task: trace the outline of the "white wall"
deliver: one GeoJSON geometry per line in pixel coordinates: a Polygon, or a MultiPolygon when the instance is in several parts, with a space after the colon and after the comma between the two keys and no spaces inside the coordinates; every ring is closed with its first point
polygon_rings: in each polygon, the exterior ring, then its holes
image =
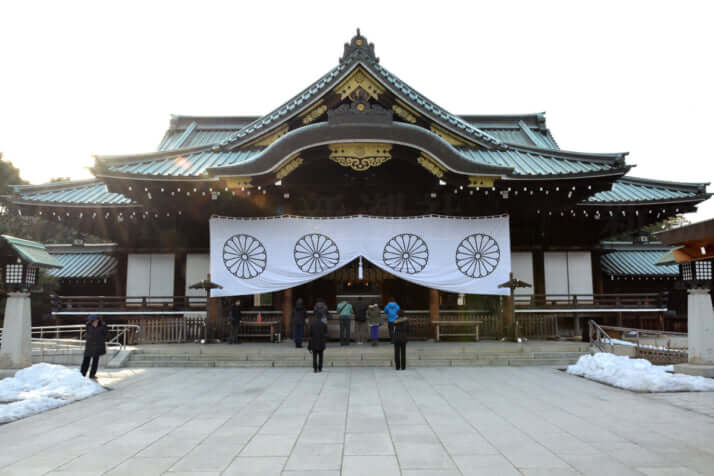
{"type": "MultiPolygon", "coordinates": [[[[524,281],[534,286],[533,257],[532,252],[512,252],[511,259],[512,272],[517,279],[524,281]]],[[[534,292],[534,287],[528,288],[516,288],[513,294],[520,295],[532,295],[534,292]]]]}

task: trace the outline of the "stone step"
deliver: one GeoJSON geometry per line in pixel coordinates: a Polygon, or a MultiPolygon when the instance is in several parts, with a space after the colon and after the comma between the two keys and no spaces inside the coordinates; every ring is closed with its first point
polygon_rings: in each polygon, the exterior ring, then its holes
{"type": "MultiPolygon", "coordinates": [[[[151,367],[202,368],[217,367],[221,368],[242,367],[303,367],[308,368],[312,366],[312,360],[183,360],[179,359],[151,360],[132,359],[127,363],[128,367],[134,368],[151,367]]],[[[538,358],[526,358],[460,359],[419,359],[407,357],[408,367],[444,367],[457,366],[461,367],[476,366],[538,366],[563,367],[575,363],[578,358],[566,357],[538,358]]],[[[354,360],[338,359],[326,359],[323,365],[327,367],[391,367],[393,361],[389,359],[354,360]]]]}
{"type": "MultiPolygon", "coordinates": [[[[293,361],[298,362],[311,361],[311,354],[307,353],[294,354],[264,353],[230,354],[152,354],[135,352],[131,354],[129,361],[156,362],[166,361],[214,362],[218,361],[229,362],[233,361],[237,362],[246,361],[250,362],[271,361],[293,361]]],[[[494,360],[553,359],[559,360],[566,359],[577,360],[585,352],[543,352],[509,353],[455,352],[407,352],[407,358],[411,360],[438,361],[452,361],[462,360],[466,361],[481,360],[490,361],[494,360]]],[[[373,361],[390,360],[393,356],[393,349],[359,353],[328,352],[324,357],[336,361],[373,361]]]]}

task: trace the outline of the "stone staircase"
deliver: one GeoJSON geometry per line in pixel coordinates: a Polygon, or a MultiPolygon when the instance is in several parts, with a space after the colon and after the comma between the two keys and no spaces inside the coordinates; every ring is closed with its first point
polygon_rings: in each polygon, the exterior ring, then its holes
{"type": "MultiPolygon", "coordinates": [[[[414,342],[407,345],[407,361],[409,367],[488,366],[536,366],[563,367],[576,362],[580,356],[588,353],[588,344],[576,342],[541,342],[521,344],[496,342],[452,343],[414,342]]],[[[184,344],[153,346],[149,345],[141,346],[130,353],[126,366],[135,368],[152,367],[312,367],[312,355],[305,349],[297,349],[285,343],[281,344],[202,345],[184,344]]],[[[393,347],[386,342],[376,347],[354,344],[348,347],[341,347],[337,344],[329,344],[324,356],[324,367],[391,367],[393,359],[393,347]]]]}

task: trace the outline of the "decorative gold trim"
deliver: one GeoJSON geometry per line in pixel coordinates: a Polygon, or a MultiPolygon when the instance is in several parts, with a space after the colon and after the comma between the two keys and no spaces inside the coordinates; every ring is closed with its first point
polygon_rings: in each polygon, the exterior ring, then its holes
{"type": "Polygon", "coordinates": [[[435,160],[428,156],[423,154],[417,158],[417,162],[423,167],[438,178],[442,178],[446,171],[442,166],[438,164],[435,160]]]}
{"type": "Polygon", "coordinates": [[[385,88],[380,85],[373,77],[362,68],[356,68],[349,76],[333,89],[333,92],[340,95],[341,99],[344,99],[358,88],[362,89],[369,94],[372,98],[376,99],[385,92],[385,88]]]}
{"type": "Polygon", "coordinates": [[[253,188],[252,181],[252,177],[230,177],[226,179],[226,186],[233,189],[240,188],[253,188]]]}
{"type": "Polygon", "coordinates": [[[416,123],[416,117],[407,110],[399,105],[395,104],[392,107],[393,112],[406,121],[412,123],[416,123]]]}
{"type": "Polygon", "coordinates": [[[494,176],[469,176],[469,183],[468,188],[475,188],[480,187],[489,188],[494,186],[495,180],[498,178],[494,176]]]}
{"type": "Polygon", "coordinates": [[[295,156],[291,159],[290,159],[284,164],[276,171],[276,179],[281,180],[287,176],[297,168],[304,162],[304,159],[298,156],[295,156]]]}
{"type": "Polygon", "coordinates": [[[311,108],[304,112],[300,114],[299,118],[302,118],[302,124],[306,125],[312,122],[318,118],[327,111],[327,106],[323,104],[323,100],[321,99],[311,107],[311,108]]]}
{"type": "Polygon", "coordinates": [[[475,144],[465,140],[452,133],[447,131],[436,124],[431,124],[431,130],[440,137],[448,143],[453,146],[474,146],[475,144]]]}
{"type": "Polygon", "coordinates": [[[329,158],[344,167],[349,167],[358,172],[365,171],[372,167],[377,167],[391,159],[391,144],[377,143],[343,143],[329,145],[330,153],[329,158]]]}
{"type": "Polygon", "coordinates": [[[289,125],[285,124],[276,130],[266,135],[259,138],[254,141],[247,144],[243,147],[268,146],[284,135],[289,131],[289,125]]]}

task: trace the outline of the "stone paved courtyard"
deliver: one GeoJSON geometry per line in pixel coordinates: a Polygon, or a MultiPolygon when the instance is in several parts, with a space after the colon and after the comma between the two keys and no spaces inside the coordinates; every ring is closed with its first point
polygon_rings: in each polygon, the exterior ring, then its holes
{"type": "Polygon", "coordinates": [[[0,427],[0,474],[31,475],[159,475],[353,475],[408,475],[412,476],[497,475],[714,475],[714,394],[637,394],[597,384],[548,368],[477,367],[473,368],[421,368],[398,372],[385,368],[330,369],[318,375],[307,369],[250,368],[236,369],[128,369],[100,372],[100,382],[114,389],[100,396],[0,427]]]}

